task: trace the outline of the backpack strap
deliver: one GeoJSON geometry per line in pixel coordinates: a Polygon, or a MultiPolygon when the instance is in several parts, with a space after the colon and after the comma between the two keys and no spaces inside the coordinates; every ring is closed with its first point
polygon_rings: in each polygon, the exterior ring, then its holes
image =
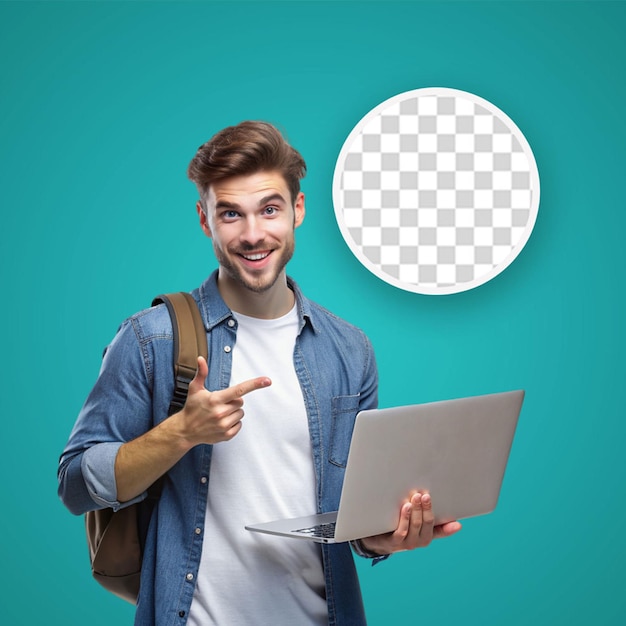
{"type": "Polygon", "coordinates": [[[181,410],[185,403],[190,382],[195,376],[197,369],[197,360],[198,356],[208,357],[208,349],[205,328],[196,302],[191,294],[184,292],[162,294],[153,299],[152,306],[163,302],[166,306],[172,321],[174,344],[174,372],[175,386],[168,413],[170,415],[181,410]]]}

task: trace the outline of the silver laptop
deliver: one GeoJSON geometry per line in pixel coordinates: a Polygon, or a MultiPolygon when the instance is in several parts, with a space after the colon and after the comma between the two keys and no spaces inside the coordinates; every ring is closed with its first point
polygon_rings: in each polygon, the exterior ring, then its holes
{"type": "Polygon", "coordinates": [[[490,513],[496,506],[524,395],[521,390],[423,404],[361,411],[357,416],[351,442],[339,507],[335,512],[254,524],[244,527],[250,531],[307,539],[323,543],[338,543],[392,531],[396,528],[402,503],[413,490],[427,490],[431,494],[436,524],[490,513]]]}

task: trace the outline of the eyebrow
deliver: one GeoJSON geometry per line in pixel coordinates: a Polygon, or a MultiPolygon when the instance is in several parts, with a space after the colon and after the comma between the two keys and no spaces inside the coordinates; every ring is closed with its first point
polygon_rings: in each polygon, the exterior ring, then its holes
{"type": "MultiPolygon", "coordinates": [[[[260,199],[258,206],[262,206],[271,202],[279,201],[283,203],[287,203],[284,198],[280,193],[274,193],[260,199]]],[[[241,207],[238,203],[230,202],[226,200],[219,200],[216,204],[216,209],[228,209],[237,210],[241,208],[241,207]]]]}
{"type": "Polygon", "coordinates": [[[259,206],[270,203],[271,202],[280,201],[278,202],[286,203],[286,201],[280,193],[274,193],[261,199],[259,203],[259,206]]]}

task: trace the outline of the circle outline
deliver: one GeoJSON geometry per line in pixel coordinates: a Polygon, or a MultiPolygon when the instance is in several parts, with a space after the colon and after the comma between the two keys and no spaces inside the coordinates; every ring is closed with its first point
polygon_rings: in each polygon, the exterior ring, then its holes
{"type": "Polygon", "coordinates": [[[344,241],[363,266],[380,279],[391,285],[404,290],[425,295],[445,295],[464,292],[480,286],[491,280],[504,271],[519,255],[530,238],[537,219],[540,196],[540,182],[537,164],[530,145],[522,132],[512,119],[498,107],[487,100],[470,92],[446,87],[426,87],[403,92],[385,100],[365,114],[354,127],[344,142],[338,156],[333,173],[332,193],[335,217],[344,241]],[[507,256],[488,271],[469,281],[441,287],[426,287],[420,284],[404,282],[384,272],[371,261],[354,241],[345,223],[343,214],[341,181],[346,158],[355,140],[361,133],[364,127],[392,105],[414,98],[432,95],[462,97],[486,109],[506,125],[511,133],[519,143],[528,161],[530,181],[530,196],[529,217],[523,232],[507,256]]]}

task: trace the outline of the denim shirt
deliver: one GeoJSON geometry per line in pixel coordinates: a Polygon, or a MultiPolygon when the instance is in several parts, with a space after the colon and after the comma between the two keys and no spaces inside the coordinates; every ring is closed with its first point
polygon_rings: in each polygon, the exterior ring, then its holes
{"type": "MultiPolygon", "coordinates": [[[[105,352],[100,374],[80,413],[61,458],[58,472],[60,497],[72,513],[79,515],[95,508],[111,507],[115,510],[146,498],[146,492],[126,504],[117,501],[114,465],[118,448],[125,442],[133,440],[166,418],[173,389],[173,334],[169,316],[163,304],[141,312],[126,320],[105,352]]],[[[299,319],[299,331],[294,350],[294,365],[306,406],[316,480],[317,513],[332,511],[338,507],[351,436],[357,411],[377,406],[377,371],[372,346],[364,333],[304,297],[293,280],[288,283],[295,294],[299,319]]],[[[166,474],[160,499],[151,518],[146,541],[135,625],[185,625],[191,604],[202,550],[212,445],[196,445],[166,474]]],[[[206,329],[209,352],[209,373],[206,385],[210,391],[230,386],[232,355],[238,324],[218,292],[216,271],[192,294],[198,303],[206,329]]],[[[330,625],[365,625],[365,616],[354,562],[348,542],[334,545],[321,544],[330,625]]]]}

